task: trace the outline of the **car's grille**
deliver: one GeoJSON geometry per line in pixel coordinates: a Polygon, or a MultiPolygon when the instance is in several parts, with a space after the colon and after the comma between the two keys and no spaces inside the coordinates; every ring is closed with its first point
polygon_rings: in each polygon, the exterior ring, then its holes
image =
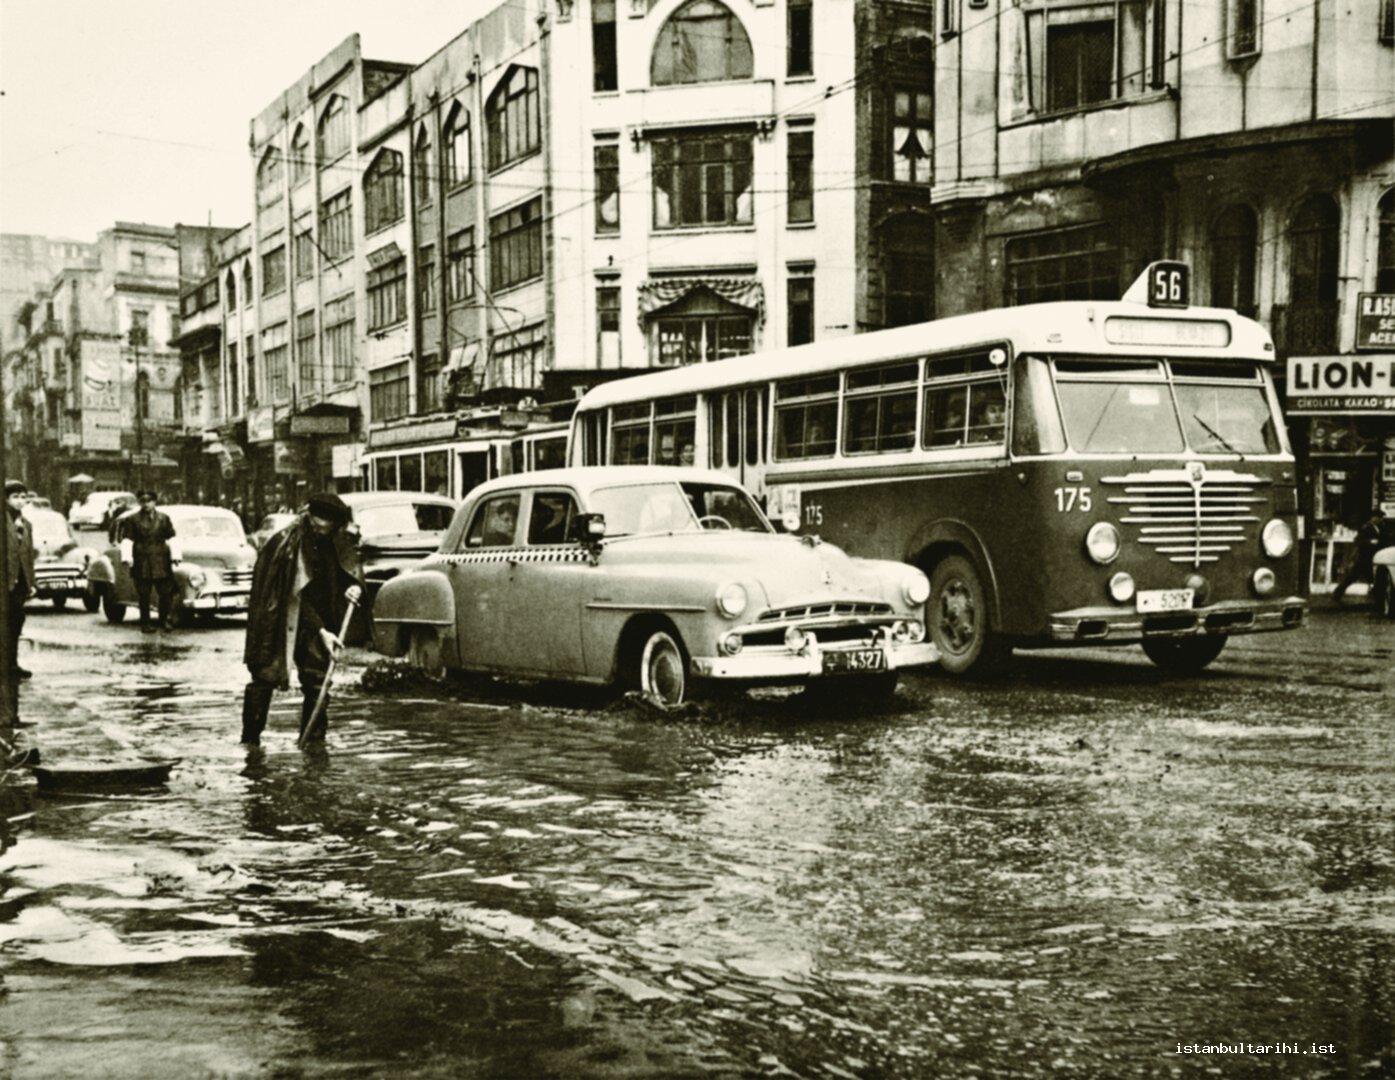
{"type": "Polygon", "coordinates": [[[250,567],[243,569],[230,569],[221,571],[220,575],[224,583],[230,585],[250,585],[253,575],[253,571],[250,567]]]}
{"type": "Polygon", "coordinates": [[[861,602],[830,602],[769,610],[758,616],[757,622],[770,622],[799,621],[813,619],[855,617],[892,614],[892,605],[885,603],[861,602]]]}
{"type": "Polygon", "coordinates": [[[64,580],[83,577],[83,573],[81,569],[75,566],[35,566],[35,577],[37,581],[64,580]]]}
{"type": "Polygon", "coordinates": [[[1103,485],[1122,485],[1122,494],[1108,496],[1108,502],[1125,510],[1120,522],[1134,527],[1135,538],[1177,563],[1195,566],[1218,561],[1223,555],[1251,536],[1253,527],[1260,519],[1254,511],[1268,502],[1265,496],[1256,494],[1258,486],[1269,482],[1266,478],[1225,469],[1207,469],[1200,463],[1189,463],[1185,468],[1156,470],[1102,478],[1103,485]]]}

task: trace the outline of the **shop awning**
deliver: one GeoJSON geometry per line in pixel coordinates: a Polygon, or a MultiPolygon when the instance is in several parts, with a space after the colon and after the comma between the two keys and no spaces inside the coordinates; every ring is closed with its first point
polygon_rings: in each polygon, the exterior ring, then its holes
{"type": "Polygon", "coordinates": [[[706,289],[726,301],[752,311],[758,321],[763,317],[763,287],[760,281],[752,278],[708,277],[686,277],[669,279],[650,279],[639,286],[638,303],[641,321],[679,302],[696,291],[706,289]]]}

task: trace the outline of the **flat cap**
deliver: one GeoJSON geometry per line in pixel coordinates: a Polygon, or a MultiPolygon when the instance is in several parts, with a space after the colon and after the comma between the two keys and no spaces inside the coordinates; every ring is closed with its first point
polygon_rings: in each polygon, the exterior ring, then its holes
{"type": "Polygon", "coordinates": [[[28,492],[28,487],[21,481],[12,479],[6,481],[4,491],[7,498],[12,495],[17,494],[24,494],[28,492]]]}

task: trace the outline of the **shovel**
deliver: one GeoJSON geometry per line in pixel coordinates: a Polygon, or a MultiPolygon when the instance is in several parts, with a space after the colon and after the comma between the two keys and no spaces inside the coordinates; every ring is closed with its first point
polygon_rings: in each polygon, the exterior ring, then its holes
{"type": "MultiPolygon", "coordinates": [[[[339,649],[331,653],[326,672],[313,711],[298,739],[297,747],[303,749],[312,741],[319,729],[324,712],[331,683],[338,661],[339,649]]],[[[359,586],[352,586],[344,593],[348,604],[337,636],[342,643],[348,632],[351,620],[360,600],[361,592],[359,586]]]]}

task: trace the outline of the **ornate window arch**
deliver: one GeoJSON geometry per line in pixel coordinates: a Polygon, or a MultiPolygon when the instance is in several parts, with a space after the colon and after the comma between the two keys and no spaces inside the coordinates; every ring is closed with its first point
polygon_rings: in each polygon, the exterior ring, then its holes
{"type": "Polygon", "coordinates": [[[404,213],[403,170],[402,155],[385,147],[373,160],[364,176],[365,222],[366,231],[371,233],[401,219],[404,213]]]}
{"type": "Polygon", "coordinates": [[[237,286],[236,275],[230,267],[227,272],[225,284],[226,298],[226,305],[229,310],[236,310],[237,302],[237,286]]]}
{"type": "Polygon", "coordinates": [[[496,169],[537,151],[541,144],[538,74],[535,68],[513,66],[498,83],[486,103],[487,148],[488,168],[496,169]]]}
{"type": "Polygon", "coordinates": [[[470,180],[472,173],[471,122],[469,111],[456,101],[449,110],[442,132],[442,171],[447,188],[451,188],[470,180]]]}
{"type": "Polygon", "coordinates": [[[342,156],[348,151],[350,141],[349,116],[346,99],[339,95],[332,95],[319,119],[317,130],[317,157],[321,168],[342,156]]]}
{"type": "Polygon", "coordinates": [[[257,167],[256,184],[258,205],[267,205],[280,197],[283,168],[283,160],[280,150],[271,145],[264,152],[257,167]]]}
{"type": "Polygon", "coordinates": [[[304,124],[299,124],[294,131],[290,145],[290,174],[292,186],[296,186],[308,179],[311,171],[312,162],[308,131],[304,124]]]}
{"type": "Polygon", "coordinates": [[[1395,186],[1384,193],[1378,203],[1378,240],[1376,286],[1376,291],[1386,293],[1395,292],[1395,186]]]}
{"type": "Polygon", "coordinates": [[[748,79],[754,74],[751,42],[739,18],[719,0],[689,0],[671,15],[659,32],[651,58],[651,84],[656,85],[672,85],[748,79]]]}
{"type": "Polygon", "coordinates": [[[1339,283],[1340,210],[1335,199],[1324,193],[1309,195],[1295,207],[1289,222],[1290,276],[1290,298],[1293,303],[1328,302],[1337,300],[1339,283]]]}
{"type": "Polygon", "coordinates": [[[1212,223],[1208,235],[1208,246],[1211,264],[1211,305],[1217,307],[1232,308],[1241,314],[1253,317],[1257,310],[1255,289],[1258,246],[1258,218],[1252,207],[1245,203],[1234,203],[1222,210],[1212,223]]]}

